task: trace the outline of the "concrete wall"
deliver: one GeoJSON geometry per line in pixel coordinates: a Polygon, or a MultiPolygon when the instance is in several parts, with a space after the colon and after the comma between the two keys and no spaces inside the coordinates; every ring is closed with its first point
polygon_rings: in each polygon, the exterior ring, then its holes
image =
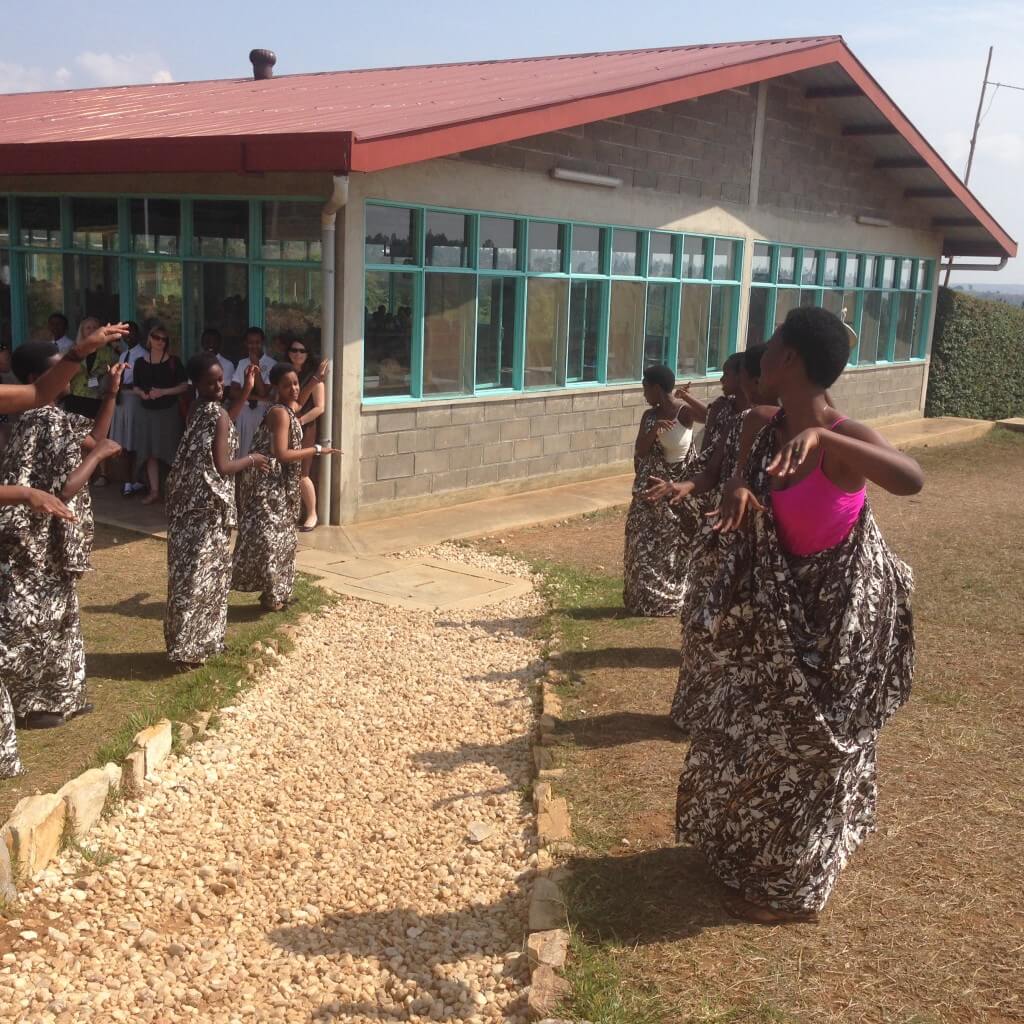
{"type": "Polygon", "coordinates": [[[848,370],[831,390],[834,398],[843,412],[853,418],[878,422],[886,422],[920,415],[927,366],[923,361],[909,364],[889,366],[869,366],[848,370]]]}

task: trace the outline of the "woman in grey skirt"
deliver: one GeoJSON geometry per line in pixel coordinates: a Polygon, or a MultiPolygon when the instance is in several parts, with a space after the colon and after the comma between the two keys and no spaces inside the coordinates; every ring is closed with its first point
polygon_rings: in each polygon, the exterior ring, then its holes
{"type": "Polygon", "coordinates": [[[181,362],[169,353],[170,337],[166,328],[158,323],[151,327],[147,341],[148,356],[137,360],[133,367],[133,390],[141,399],[139,412],[135,419],[135,451],[138,464],[145,464],[149,491],[142,504],[151,504],[160,500],[159,466],[161,462],[169,466],[173,463],[183,426],[179,405],[180,398],[188,389],[187,377],[181,362]]]}

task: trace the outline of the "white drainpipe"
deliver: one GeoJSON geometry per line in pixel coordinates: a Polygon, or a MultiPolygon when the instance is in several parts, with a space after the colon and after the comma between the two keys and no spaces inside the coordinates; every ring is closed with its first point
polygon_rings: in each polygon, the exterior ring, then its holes
{"type": "MultiPolygon", "coordinates": [[[[322,340],[324,356],[329,362],[325,382],[325,410],[317,426],[317,438],[330,440],[333,434],[333,409],[335,354],[335,241],[337,212],[347,204],[349,189],[348,175],[334,175],[333,180],[333,191],[321,210],[322,272],[322,340]]],[[[330,523],[331,496],[333,461],[337,456],[319,458],[319,483],[317,499],[317,507],[319,522],[326,525],[330,523]]]]}

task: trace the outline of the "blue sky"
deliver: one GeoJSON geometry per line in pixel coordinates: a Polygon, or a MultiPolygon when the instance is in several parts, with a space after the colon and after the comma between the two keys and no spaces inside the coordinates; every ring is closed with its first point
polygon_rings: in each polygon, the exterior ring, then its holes
{"type": "MultiPolygon", "coordinates": [[[[956,171],[963,171],[987,47],[996,45],[992,79],[1024,86],[1024,3],[1020,0],[857,2],[746,2],[714,4],[661,0],[525,0],[493,5],[476,0],[391,0],[371,5],[332,0],[248,0],[177,0],[167,5],[103,0],[95,4],[41,1],[5,7],[3,40],[0,44],[0,92],[248,75],[247,52],[256,45],[275,49],[280,73],[804,35],[843,34],[858,56],[956,171]]],[[[1024,242],[1024,92],[997,91],[982,127],[971,185],[981,200],[1014,237],[1024,242]]],[[[963,275],[962,281],[1024,283],[1024,260],[1016,260],[1000,275],[963,275]]]]}

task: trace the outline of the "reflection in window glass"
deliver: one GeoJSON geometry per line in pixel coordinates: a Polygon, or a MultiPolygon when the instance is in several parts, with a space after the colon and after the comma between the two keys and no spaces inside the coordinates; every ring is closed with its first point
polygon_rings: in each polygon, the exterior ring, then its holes
{"type": "Polygon", "coordinates": [[[818,256],[816,252],[812,251],[805,251],[802,259],[801,284],[814,284],[817,282],[818,260],[818,256]]]}
{"type": "Polygon", "coordinates": [[[465,394],[473,391],[473,359],[476,313],[476,283],[473,275],[436,273],[425,275],[424,287],[423,366],[423,394],[465,394]]]}
{"type": "Polygon", "coordinates": [[[160,261],[140,260],[135,263],[136,291],[136,318],[139,322],[145,337],[154,323],[162,322],[170,334],[172,351],[180,353],[183,321],[182,312],[183,284],[183,268],[181,263],[160,261]]]}
{"type": "Polygon", "coordinates": [[[850,288],[858,286],[858,277],[861,259],[859,255],[853,254],[847,254],[843,283],[845,287],[850,288]]]}
{"type": "Polygon", "coordinates": [[[55,197],[22,197],[17,199],[20,225],[20,240],[22,245],[37,248],[61,248],[61,231],[60,200],[55,197]]]}
{"type": "Polygon", "coordinates": [[[303,341],[309,351],[315,354],[321,354],[321,316],[322,284],[320,271],[297,267],[267,267],[264,274],[264,326],[269,337],[303,341]]]}
{"type": "Polygon", "coordinates": [[[896,277],[896,261],[892,258],[886,258],[882,261],[881,283],[883,288],[891,288],[895,285],[896,277]]]}
{"type": "Polygon", "coordinates": [[[652,232],[649,241],[649,275],[653,277],[674,277],[673,242],[673,237],[667,233],[652,232]]]}
{"type": "Polygon", "coordinates": [[[65,255],[64,262],[67,302],[66,315],[70,318],[72,335],[77,323],[86,316],[94,316],[104,323],[120,321],[120,285],[117,258],[112,256],[65,255]]]}
{"type": "Polygon", "coordinates": [[[71,201],[72,241],[73,248],[91,250],[117,250],[119,246],[118,212],[116,199],[73,197],[71,201]]]}
{"type": "Polygon", "coordinates": [[[643,368],[657,364],[668,365],[671,324],[671,305],[673,298],[674,285],[660,284],[649,284],[647,288],[647,299],[645,325],[644,356],[643,368]]]}
{"type": "Polygon", "coordinates": [[[856,307],[856,293],[838,289],[825,291],[822,303],[823,307],[827,309],[852,327],[855,323],[856,307]]]}
{"type": "Polygon", "coordinates": [[[600,251],[602,235],[602,230],[594,227],[574,225],[572,232],[572,242],[571,269],[573,273],[588,274],[596,274],[600,272],[600,251]]]}
{"type": "Polygon", "coordinates": [[[917,282],[916,286],[918,290],[928,290],[930,287],[930,261],[921,261],[918,266],[917,282]]]}
{"type": "Polygon", "coordinates": [[[614,229],[613,234],[612,261],[611,275],[636,276],[638,272],[639,260],[639,245],[640,237],[638,231],[619,229],[614,229]]]}
{"type": "Polygon", "coordinates": [[[0,197],[0,246],[5,246],[9,244],[10,240],[8,201],[6,197],[0,197]]]}
{"type": "MultiPolygon", "coordinates": [[[[48,318],[52,312],[63,310],[64,304],[62,257],[58,254],[25,254],[24,259],[29,339],[34,340],[52,340],[47,325],[48,318]]],[[[74,331],[75,325],[71,324],[68,331],[74,331]]]]}
{"type": "Polygon", "coordinates": [[[869,288],[876,286],[876,259],[872,256],[864,256],[861,260],[863,267],[863,287],[869,288]]]}
{"type": "Polygon", "coordinates": [[[306,261],[319,261],[321,257],[321,240],[320,207],[315,203],[273,200],[261,203],[262,233],[262,255],[264,259],[306,261]]]}
{"type": "Polygon", "coordinates": [[[428,211],[425,215],[425,259],[427,265],[439,267],[468,267],[468,217],[458,214],[434,211],[428,211]]]}
{"type": "Polygon", "coordinates": [[[774,323],[774,327],[778,327],[783,322],[790,311],[796,308],[800,305],[800,291],[796,289],[779,289],[776,293],[776,302],[774,323]]]}
{"type": "Polygon", "coordinates": [[[895,361],[902,361],[910,359],[914,354],[917,348],[916,343],[921,327],[920,323],[923,306],[923,296],[908,293],[895,297],[899,304],[899,308],[893,357],[895,361]]]}
{"type": "Polygon", "coordinates": [[[707,277],[706,268],[706,255],[708,248],[708,239],[694,236],[685,236],[683,246],[682,274],[683,278],[703,278],[707,277]]]}
{"type": "Polygon", "coordinates": [[[717,239],[714,243],[713,274],[714,280],[737,280],[739,276],[739,246],[737,242],[724,239],[717,239]]]}
{"type": "Polygon", "coordinates": [[[796,279],[796,249],[791,247],[780,247],[778,250],[778,275],[777,279],[779,283],[795,283],[796,279]]]}
{"type": "Polygon", "coordinates": [[[813,307],[820,305],[820,294],[818,289],[809,289],[805,288],[800,290],[800,306],[805,307],[813,307]]]}
{"type": "Polygon", "coordinates": [[[481,216],[479,220],[479,253],[478,257],[480,269],[516,269],[518,265],[518,252],[517,223],[512,219],[481,216]]]}
{"type": "Polygon", "coordinates": [[[881,292],[867,292],[864,297],[858,360],[862,364],[876,362],[879,357],[878,345],[879,333],[879,326],[883,296],[881,292]]]}
{"type": "Polygon", "coordinates": [[[746,347],[764,342],[766,333],[765,328],[767,316],[768,301],[770,290],[766,288],[752,288],[750,292],[746,342],[746,347]]]}
{"type": "Polygon", "coordinates": [[[243,259],[247,256],[249,228],[249,203],[242,201],[216,201],[196,200],[193,205],[193,230],[192,255],[202,257],[243,259]]]}
{"type": "Polygon", "coordinates": [[[416,250],[416,211],[407,208],[367,205],[366,210],[365,262],[375,264],[412,264],[418,261],[416,250]]]}
{"type": "Polygon", "coordinates": [[[708,336],[711,312],[711,285],[685,284],[682,288],[680,311],[680,319],[677,375],[683,377],[703,376],[707,369],[707,358],[708,336]]]}
{"type": "Polygon", "coordinates": [[[901,260],[899,270],[899,287],[902,289],[909,289],[914,287],[913,280],[914,276],[913,271],[913,261],[909,260],[901,260]]]}
{"type": "Polygon", "coordinates": [[[567,345],[567,358],[566,381],[596,381],[598,374],[598,354],[603,303],[606,284],[602,281],[581,280],[571,282],[569,330],[567,345]]]}
{"type": "Polygon", "coordinates": [[[9,251],[0,247],[0,347],[9,349],[12,347],[11,276],[9,251]]]}
{"type": "Polygon", "coordinates": [[[476,355],[476,389],[509,388],[513,386],[514,345],[517,332],[516,277],[480,277],[477,312],[476,355]]]}
{"type": "Polygon", "coordinates": [[[365,274],[364,394],[369,397],[407,395],[411,393],[411,360],[415,278],[411,273],[379,271],[370,271],[365,274]]]}
{"type": "Polygon", "coordinates": [[[752,280],[756,282],[771,282],[771,247],[765,243],[755,243],[753,250],[752,275],[752,280]]]}
{"type": "Polygon", "coordinates": [[[646,286],[641,282],[615,281],[612,285],[608,341],[607,371],[606,380],[611,381],[624,381],[639,380],[642,372],[645,300],[646,286]]]}
{"type": "Polygon", "coordinates": [[[524,382],[527,388],[548,387],[563,383],[566,347],[568,280],[548,279],[535,279],[528,281],[524,382]]]}
{"type": "Polygon", "coordinates": [[[131,199],[130,204],[130,218],[133,250],[137,252],[172,255],[179,254],[180,221],[180,208],[177,200],[163,199],[131,199]]]}
{"type": "Polygon", "coordinates": [[[709,370],[720,370],[729,353],[729,346],[732,335],[733,303],[736,288],[729,286],[713,286],[712,291],[708,345],[707,365],[709,370]]]}
{"type": "Polygon", "coordinates": [[[531,221],[529,225],[529,245],[528,270],[541,273],[559,273],[562,269],[562,258],[563,236],[561,225],[539,221],[531,221]]]}
{"type": "MultiPolygon", "coordinates": [[[[216,328],[222,335],[222,354],[236,363],[245,355],[243,340],[248,321],[248,267],[244,264],[213,262],[209,263],[188,263],[186,270],[186,280],[191,316],[180,351],[187,357],[198,350],[199,338],[205,328],[216,328]]],[[[281,330],[272,331],[268,322],[265,326],[270,343],[268,347],[271,353],[280,353],[281,330]]]]}
{"type": "Polygon", "coordinates": [[[824,258],[823,283],[826,286],[836,286],[839,282],[840,256],[838,252],[831,251],[825,253],[824,258]]]}

